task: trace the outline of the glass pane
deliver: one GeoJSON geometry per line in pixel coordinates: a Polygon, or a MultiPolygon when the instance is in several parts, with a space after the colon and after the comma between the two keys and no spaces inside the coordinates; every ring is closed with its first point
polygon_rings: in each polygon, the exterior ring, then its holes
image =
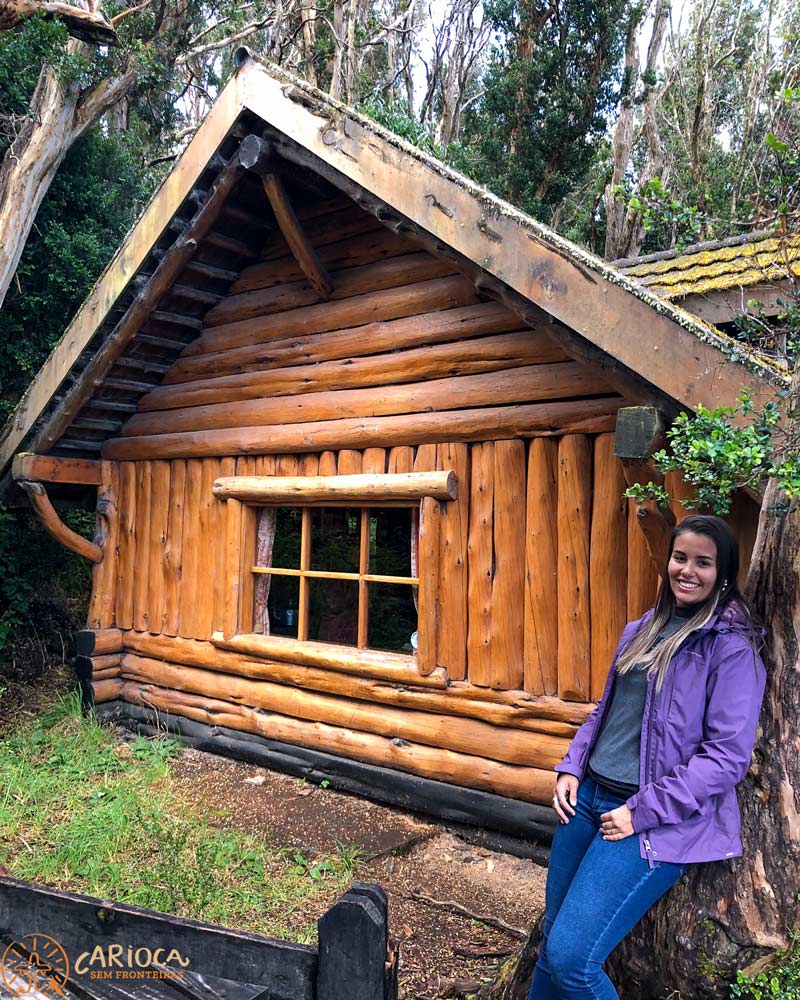
{"type": "Polygon", "coordinates": [[[407,577],[411,575],[411,532],[412,510],[408,508],[387,508],[370,510],[370,574],[407,577]]]}
{"type": "Polygon", "coordinates": [[[298,508],[277,508],[272,559],[272,566],[280,568],[299,569],[300,563],[302,510],[298,508]]]}
{"type": "Polygon", "coordinates": [[[406,653],[410,655],[415,651],[412,645],[412,635],[417,631],[417,612],[414,602],[414,588],[409,585],[368,583],[369,602],[368,647],[374,649],[406,653]]]}
{"type": "MultiPolygon", "coordinates": [[[[269,590],[267,603],[269,615],[269,628],[272,635],[297,638],[298,630],[299,578],[274,575],[269,575],[269,590]]],[[[255,588],[258,594],[258,576],[255,588]]]]}
{"type": "Polygon", "coordinates": [[[357,645],[358,606],[358,581],[318,579],[309,580],[310,594],[309,621],[309,639],[342,645],[357,645]]]}
{"type": "Polygon", "coordinates": [[[357,509],[329,508],[314,508],[311,515],[312,527],[311,556],[310,569],[320,571],[358,573],[359,567],[361,512],[357,509]]]}

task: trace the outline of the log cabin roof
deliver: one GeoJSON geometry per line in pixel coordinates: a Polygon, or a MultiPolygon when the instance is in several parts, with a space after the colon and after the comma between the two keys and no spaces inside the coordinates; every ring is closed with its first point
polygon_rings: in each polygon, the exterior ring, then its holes
{"type": "Polygon", "coordinates": [[[331,211],[343,197],[375,216],[382,224],[455,263],[481,293],[501,300],[530,324],[544,326],[576,359],[598,363],[607,373],[679,407],[693,408],[699,402],[732,402],[747,384],[759,398],[785,382],[785,373],[713,327],[679,309],[621,271],[574,244],[360,114],[278,67],[263,64],[241,49],[237,69],[193,139],[95,285],[0,434],[0,473],[18,450],[97,459],[105,441],[114,437],[144,395],[154,388],[183,351],[203,331],[205,314],[222,299],[277,224],[258,179],[243,169],[237,154],[244,138],[253,134],[267,140],[277,156],[285,185],[301,219],[331,211]]]}

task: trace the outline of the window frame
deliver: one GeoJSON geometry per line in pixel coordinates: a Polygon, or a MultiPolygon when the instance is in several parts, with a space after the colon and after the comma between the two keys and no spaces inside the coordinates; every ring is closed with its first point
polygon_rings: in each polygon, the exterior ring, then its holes
{"type": "MultiPolygon", "coordinates": [[[[296,642],[322,641],[309,639],[310,581],[315,579],[326,580],[344,580],[358,583],[357,625],[357,640],[354,649],[367,650],[376,648],[368,646],[369,610],[369,584],[374,583],[419,587],[419,576],[391,576],[369,572],[370,548],[370,519],[371,511],[387,510],[388,506],[376,503],[361,507],[347,506],[349,510],[357,509],[359,516],[359,572],[328,571],[311,569],[312,553],[312,511],[329,509],[339,505],[316,503],[302,506],[301,531],[301,546],[298,568],[249,566],[249,571],[255,578],[259,575],[292,577],[299,580],[297,637],[293,637],[296,642]]],[[[419,504],[409,503],[392,505],[412,512],[412,533],[414,529],[413,510],[419,511],[419,504]]],[[[253,632],[252,612],[249,632],[253,632]]],[[[242,607],[242,619],[246,612],[246,606],[242,607]]],[[[284,509],[284,505],[269,505],[284,509]]]]}
{"type": "MultiPolygon", "coordinates": [[[[226,504],[225,607],[221,631],[215,631],[211,641],[229,649],[239,637],[251,647],[255,640],[260,655],[308,665],[330,666],[332,662],[342,664],[336,668],[379,675],[386,664],[429,677],[436,669],[436,642],[438,607],[440,504],[457,499],[457,478],[452,470],[425,473],[407,473],[319,477],[223,477],[215,481],[212,493],[226,504]],[[418,611],[417,622],[418,646],[415,654],[394,653],[304,639],[265,635],[252,632],[255,574],[251,571],[255,561],[257,513],[262,506],[314,508],[341,506],[365,510],[394,506],[412,507],[419,503],[417,563],[417,579],[418,611]]],[[[316,571],[309,571],[310,547],[307,541],[300,560],[310,580],[316,571]]],[[[359,608],[362,601],[361,592],[370,580],[359,582],[359,608]]]]}

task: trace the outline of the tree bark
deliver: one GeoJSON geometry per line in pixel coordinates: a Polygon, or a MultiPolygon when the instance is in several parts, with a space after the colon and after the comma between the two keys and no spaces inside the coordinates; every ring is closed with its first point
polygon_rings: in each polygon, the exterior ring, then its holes
{"type": "MultiPolygon", "coordinates": [[[[24,247],[40,206],[60,166],[74,142],[112,106],[126,97],[136,79],[135,70],[129,66],[118,74],[100,81],[89,89],[81,92],[79,82],[59,80],[49,67],[43,66],[31,103],[31,109],[19,135],[7,152],[0,167],[0,308],[19,264],[24,247]]],[[[86,49],[82,42],[70,40],[67,50],[73,55],[86,49]]]]}

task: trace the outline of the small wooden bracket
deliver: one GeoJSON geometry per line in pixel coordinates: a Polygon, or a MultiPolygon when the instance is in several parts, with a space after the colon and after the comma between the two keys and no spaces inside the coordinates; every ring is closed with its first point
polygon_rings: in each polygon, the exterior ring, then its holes
{"type": "MultiPolygon", "coordinates": [[[[650,457],[663,445],[665,421],[660,411],[653,406],[623,407],[618,412],[613,454],[621,460],[626,483],[629,487],[638,483],[645,484],[650,482],[661,486],[665,480],[650,457]]],[[[668,508],[662,509],[652,499],[637,505],[637,521],[644,535],[651,558],[659,575],[666,563],[672,530],[676,522],[674,513],[668,508]]]]}
{"type": "Polygon", "coordinates": [[[256,135],[249,135],[240,143],[239,160],[244,168],[258,174],[261,178],[263,186],[279,227],[302,271],[321,298],[328,299],[333,291],[333,284],[329,274],[321,263],[314,248],[305,234],[292,206],[280,177],[275,171],[275,154],[271,145],[256,135]]]}
{"type": "Polygon", "coordinates": [[[101,563],[103,556],[102,548],[67,527],[61,520],[49,499],[45,488],[41,483],[24,480],[18,480],[19,485],[29,497],[32,506],[44,527],[54,538],[67,548],[88,559],[94,563],[101,563]]]}
{"type": "Polygon", "coordinates": [[[102,469],[100,460],[74,459],[28,453],[19,453],[13,458],[12,475],[15,480],[94,485],[100,485],[102,481],[102,469]]]}

